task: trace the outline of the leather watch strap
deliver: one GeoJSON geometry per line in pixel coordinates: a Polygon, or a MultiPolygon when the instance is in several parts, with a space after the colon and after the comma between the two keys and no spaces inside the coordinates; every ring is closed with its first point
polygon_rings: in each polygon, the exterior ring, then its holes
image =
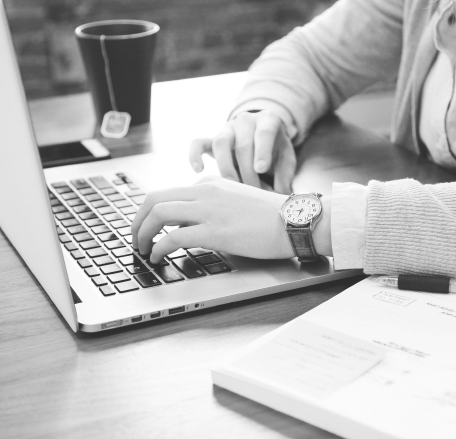
{"type": "Polygon", "coordinates": [[[293,249],[300,262],[312,262],[318,259],[319,257],[315,250],[312,238],[312,232],[309,227],[304,228],[300,228],[286,227],[287,232],[293,249]]]}

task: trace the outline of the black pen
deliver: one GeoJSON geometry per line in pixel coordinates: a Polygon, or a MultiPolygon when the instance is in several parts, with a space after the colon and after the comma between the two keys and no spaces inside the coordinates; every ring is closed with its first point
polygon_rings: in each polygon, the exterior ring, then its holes
{"type": "Polygon", "coordinates": [[[442,293],[446,294],[451,293],[456,293],[456,279],[448,277],[442,276],[409,275],[404,275],[403,274],[396,276],[375,276],[371,278],[374,282],[379,283],[383,285],[397,287],[398,289],[436,293],[442,293]]]}

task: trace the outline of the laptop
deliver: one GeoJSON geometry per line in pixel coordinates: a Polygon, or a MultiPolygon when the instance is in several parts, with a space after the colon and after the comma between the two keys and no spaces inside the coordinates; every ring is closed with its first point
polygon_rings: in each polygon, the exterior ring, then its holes
{"type": "MultiPolygon", "coordinates": [[[[135,214],[149,190],[160,188],[172,183],[173,175],[179,174],[179,183],[190,167],[180,169],[173,157],[151,154],[48,169],[43,171],[17,63],[3,2],[0,2],[0,56],[2,63],[0,78],[0,130],[2,142],[0,153],[0,227],[33,273],[73,331],[97,332],[193,312],[225,304],[344,278],[360,274],[359,270],[335,271],[330,257],[311,264],[300,264],[295,260],[254,260],[201,248],[181,249],[168,256],[159,266],[152,266],[132,248],[130,227],[135,214]],[[162,178],[164,168],[169,179],[162,178]]],[[[171,230],[165,226],[155,240],[171,230]]],[[[187,183],[195,181],[195,176],[189,173],[187,183]]]]}

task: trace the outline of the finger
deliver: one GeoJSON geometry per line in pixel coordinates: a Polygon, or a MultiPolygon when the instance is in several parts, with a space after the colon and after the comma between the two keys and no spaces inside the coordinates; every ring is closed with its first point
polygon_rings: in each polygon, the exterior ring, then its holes
{"type": "Polygon", "coordinates": [[[290,194],[292,191],[291,185],[295,175],[296,169],[296,157],[294,149],[289,139],[285,137],[285,134],[281,133],[279,135],[281,138],[278,152],[277,161],[275,165],[274,182],[274,190],[279,193],[284,194],[290,194]]]}
{"type": "Polygon", "coordinates": [[[271,166],[274,148],[277,136],[281,128],[282,123],[280,119],[270,113],[265,111],[260,113],[257,120],[255,133],[254,136],[254,170],[258,173],[264,173],[268,171],[271,166]]]}
{"type": "Polygon", "coordinates": [[[207,227],[204,223],[190,227],[175,229],[153,246],[152,252],[150,260],[153,264],[157,264],[166,256],[181,248],[205,247],[208,234],[207,227]]]}
{"type": "Polygon", "coordinates": [[[252,115],[246,113],[242,113],[234,120],[235,142],[235,154],[242,182],[251,186],[260,187],[260,180],[253,168],[254,150],[253,142],[255,129],[255,120],[252,115]]]}
{"type": "Polygon", "coordinates": [[[138,247],[138,233],[142,223],[148,215],[155,204],[171,201],[194,201],[196,193],[194,187],[190,186],[188,187],[179,187],[156,191],[153,191],[148,194],[144,202],[136,214],[131,227],[132,231],[132,245],[136,250],[138,247]]]}
{"type": "Polygon", "coordinates": [[[189,153],[189,160],[194,171],[198,173],[202,172],[204,168],[204,163],[202,159],[202,154],[206,153],[211,155],[212,149],[212,139],[208,138],[203,138],[201,139],[196,139],[192,141],[189,153]]]}
{"type": "Polygon", "coordinates": [[[191,202],[184,202],[178,201],[176,202],[168,202],[156,204],[151,210],[149,214],[143,222],[138,233],[138,242],[140,254],[145,255],[150,254],[153,246],[153,239],[165,225],[190,225],[197,224],[203,221],[201,217],[201,210],[196,207],[195,203],[191,202]]]}
{"type": "Polygon", "coordinates": [[[228,123],[225,127],[212,141],[212,149],[214,157],[216,160],[221,176],[236,181],[240,181],[233,159],[233,151],[235,140],[235,134],[231,123],[228,123]]]}

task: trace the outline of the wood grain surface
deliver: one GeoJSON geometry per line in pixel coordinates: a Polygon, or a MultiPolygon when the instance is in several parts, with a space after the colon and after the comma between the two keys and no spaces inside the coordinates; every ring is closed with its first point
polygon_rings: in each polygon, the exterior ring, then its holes
{"type": "MultiPolygon", "coordinates": [[[[272,330],[329,299],[360,279],[353,279],[307,288],[166,320],[93,335],[73,333],[4,235],[0,232],[0,435],[1,439],[42,438],[285,438],[328,439],[336,436],[211,385],[210,363],[272,330]]],[[[300,170],[296,182],[296,187],[330,191],[329,180],[366,182],[371,177],[387,179],[413,175],[434,181],[449,181],[453,176],[437,167],[395,148],[386,140],[347,124],[334,117],[329,117],[316,127],[312,136],[300,152],[300,170]]],[[[227,112],[223,105],[204,121],[194,118],[182,124],[187,128],[185,136],[169,138],[170,118],[184,118],[196,95],[206,88],[220,89],[220,82],[209,78],[200,82],[193,80],[164,85],[162,99],[169,98],[173,89],[186,104],[179,107],[163,104],[162,125],[153,124],[152,137],[148,127],[138,128],[124,143],[112,146],[119,155],[132,153],[130,147],[138,140],[148,146],[151,138],[162,139],[164,144],[182,141],[187,149],[187,139],[202,133],[209,122],[213,130],[217,129],[215,120],[222,123],[227,112]],[[187,100],[181,97],[187,86],[187,100]]],[[[87,96],[55,99],[51,102],[41,101],[32,106],[37,135],[48,142],[72,140],[71,136],[94,129],[89,117],[78,120],[78,114],[87,114],[87,96]],[[70,101],[72,118],[58,118],[67,111],[70,101]]],[[[238,77],[227,75],[222,93],[206,99],[224,99],[229,108],[231,96],[239,87],[238,77]]]]}

